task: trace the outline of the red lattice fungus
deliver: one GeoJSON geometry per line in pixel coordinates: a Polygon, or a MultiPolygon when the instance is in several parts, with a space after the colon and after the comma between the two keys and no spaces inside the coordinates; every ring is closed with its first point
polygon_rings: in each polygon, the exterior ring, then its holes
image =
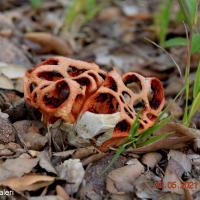
{"type": "Polygon", "coordinates": [[[108,73],[100,69],[98,65],[91,63],[80,61],[62,57],[54,57],[46,60],[31,70],[27,72],[24,81],[24,92],[26,101],[36,108],[40,110],[43,115],[43,120],[47,123],[52,123],[58,119],[62,119],[67,122],[72,123],[76,122],[77,118],[85,112],[88,111],[101,114],[111,114],[119,111],[122,119],[116,125],[113,132],[112,137],[101,145],[101,150],[106,151],[111,146],[117,146],[122,142],[123,138],[127,137],[131,126],[136,116],[136,113],[140,110],[141,114],[140,119],[140,130],[144,130],[152,126],[155,122],[159,113],[162,109],[164,104],[164,92],[161,82],[156,78],[146,78],[136,73],[131,72],[124,74],[122,78],[115,70],[108,73]]]}

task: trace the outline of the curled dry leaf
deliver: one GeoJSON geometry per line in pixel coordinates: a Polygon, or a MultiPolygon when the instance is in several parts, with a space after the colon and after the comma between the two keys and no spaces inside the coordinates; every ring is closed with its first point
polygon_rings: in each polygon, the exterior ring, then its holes
{"type": "Polygon", "coordinates": [[[105,156],[105,153],[101,152],[90,156],[87,158],[86,158],[82,161],[83,165],[84,166],[94,162],[98,160],[99,160],[105,156]]]}
{"type": "Polygon", "coordinates": [[[163,190],[164,191],[166,192],[167,191],[178,194],[182,194],[183,195],[188,192],[191,194],[194,194],[200,190],[200,182],[195,179],[189,179],[183,183],[185,184],[191,182],[196,185],[194,186],[196,187],[188,187],[186,188],[182,187],[183,182],[181,178],[184,172],[189,172],[190,174],[191,168],[191,164],[189,158],[184,154],[180,152],[174,151],[170,151],[170,152],[168,157],[170,158],[166,169],[164,178],[163,179],[163,185],[166,186],[168,186],[168,184],[173,182],[175,184],[174,187],[164,187],[163,190]]]}
{"type": "Polygon", "coordinates": [[[158,162],[162,159],[162,155],[159,153],[155,152],[151,152],[146,154],[142,157],[142,160],[141,160],[143,164],[147,165],[148,167],[153,169],[158,162]]]}
{"type": "Polygon", "coordinates": [[[179,163],[181,165],[185,172],[190,172],[192,167],[191,162],[191,161],[187,156],[187,155],[179,151],[171,150],[170,151],[168,154],[168,160],[172,159],[179,163]]]}
{"type": "Polygon", "coordinates": [[[131,192],[133,191],[133,186],[135,181],[144,171],[144,166],[136,159],[132,159],[127,166],[122,167],[114,170],[109,173],[107,177],[106,184],[106,186],[107,190],[111,193],[120,194],[131,192]]]}
{"type": "Polygon", "coordinates": [[[6,62],[0,62],[0,72],[10,79],[12,79],[23,78],[27,69],[25,67],[17,65],[5,63],[6,62]]]}
{"type": "Polygon", "coordinates": [[[40,150],[44,147],[47,142],[47,137],[40,134],[40,129],[42,129],[44,128],[41,122],[37,121],[25,120],[20,120],[22,121],[18,121],[13,124],[15,128],[16,129],[18,134],[23,140],[27,147],[28,148],[34,150],[40,150]]]}
{"type": "Polygon", "coordinates": [[[25,158],[17,158],[15,159],[7,159],[4,163],[0,165],[0,181],[6,180],[6,179],[14,177],[20,177],[25,174],[31,172],[33,168],[37,165],[38,161],[38,158],[33,159],[25,158]]]}
{"type": "Polygon", "coordinates": [[[153,172],[149,171],[146,172],[138,177],[134,183],[135,188],[136,190],[135,192],[138,198],[139,197],[141,199],[150,199],[155,200],[159,199],[159,198],[161,191],[157,188],[155,187],[155,183],[161,181],[160,177],[156,176],[153,172]]]}
{"type": "Polygon", "coordinates": [[[28,174],[21,177],[16,177],[7,179],[3,181],[0,181],[0,185],[5,186],[6,186],[17,192],[28,191],[34,191],[46,186],[50,185],[55,179],[54,177],[42,175],[34,174],[28,174]]]}
{"type": "Polygon", "coordinates": [[[170,160],[165,171],[165,174],[163,180],[163,185],[167,187],[163,187],[163,191],[168,192],[169,192],[180,194],[184,195],[184,191],[181,187],[181,178],[180,176],[184,171],[181,165],[175,161],[174,160],[170,160]],[[168,184],[172,182],[175,183],[175,187],[168,187],[168,184]]]}
{"type": "Polygon", "coordinates": [[[24,54],[22,50],[17,47],[8,40],[2,37],[0,37],[0,45],[1,49],[3,49],[0,53],[0,61],[2,62],[14,64],[14,65],[25,66],[28,68],[30,66],[31,66],[30,62],[26,56],[24,54]]]}
{"type": "MultiPolygon", "coordinates": [[[[84,177],[84,184],[81,185],[80,194],[80,198],[83,199],[87,199],[102,200],[102,195],[106,194],[105,181],[106,183],[106,176],[102,176],[101,174],[102,172],[106,167],[109,163],[113,156],[112,154],[107,154],[101,159],[88,166],[84,177]]],[[[127,160],[124,156],[120,156],[118,160],[118,162],[114,163],[114,165],[108,170],[110,171],[113,169],[118,168],[124,166],[124,165],[127,160]]]]}
{"type": "Polygon", "coordinates": [[[11,90],[15,89],[14,86],[13,82],[7,77],[5,75],[1,74],[0,77],[0,88],[5,89],[11,90]]]}
{"type": "Polygon", "coordinates": [[[76,149],[72,155],[72,156],[75,160],[76,158],[81,159],[95,153],[97,153],[97,149],[93,146],[90,146],[88,147],[76,149]]]}
{"type": "Polygon", "coordinates": [[[40,45],[41,49],[40,52],[43,53],[48,53],[53,51],[54,52],[59,55],[61,55],[68,56],[72,54],[72,50],[70,46],[64,41],[58,37],[53,35],[49,33],[41,32],[29,32],[31,33],[27,33],[25,36],[27,39],[32,41],[40,45]]]}
{"type": "Polygon", "coordinates": [[[66,191],[59,185],[57,185],[56,188],[56,192],[58,196],[62,197],[63,200],[70,200],[70,197],[66,191]]]}
{"type": "Polygon", "coordinates": [[[52,173],[57,174],[56,170],[55,169],[51,163],[50,158],[50,157],[47,151],[43,151],[39,154],[38,159],[39,157],[39,163],[40,167],[41,167],[47,171],[47,172],[51,172],[52,173]]]}
{"type": "Polygon", "coordinates": [[[77,192],[79,188],[79,187],[82,182],[85,172],[83,167],[82,164],[79,159],[71,159],[67,160],[63,163],[57,167],[57,170],[59,174],[60,178],[64,179],[68,182],[65,187],[65,189],[68,193],[69,194],[73,194],[77,192]]]}

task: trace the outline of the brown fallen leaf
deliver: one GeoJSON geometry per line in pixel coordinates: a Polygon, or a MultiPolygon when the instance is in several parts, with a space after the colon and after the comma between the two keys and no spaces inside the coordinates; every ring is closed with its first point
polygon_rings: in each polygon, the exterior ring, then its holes
{"type": "MultiPolygon", "coordinates": [[[[112,161],[113,154],[110,153],[106,155],[101,159],[88,166],[84,177],[84,184],[81,185],[80,194],[80,199],[87,199],[102,200],[102,195],[106,194],[106,190],[105,186],[106,176],[102,176],[101,174],[102,172],[106,167],[109,163],[111,159],[112,161]]],[[[110,168],[108,172],[109,172],[114,169],[119,168],[123,166],[127,160],[127,158],[123,156],[120,156],[120,157],[116,163],[110,168]]]]}
{"type": "Polygon", "coordinates": [[[41,167],[47,171],[47,172],[51,172],[52,173],[57,174],[57,173],[51,162],[50,157],[47,151],[43,151],[39,154],[38,158],[39,156],[39,163],[40,167],[41,167]]]}
{"type": "Polygon", "coordinates": [[[56,36],[52,35],[53,34],[42,32],[33,32],[25,34],[25,38],[40,45],[41,47],[40,53],[49,53],[53,51],[54,52],[57,54],[61,55],[68,56],[72,54],[72,50],[70,46],[64,41],[56,36]]]}
{"type": "Polygon", "coordinates": [[[25,120],[20,120],[22,121],[18,121],[13,124],[15,128],[16,129],[18,134],[23,140],[27,147],[28,148],[34,150],[40,150],[44,147],[47,142],[47,137],[40,134],[40,128],[41,130],[44,128],[41,122],[37,121],[25,120]]]}
{"type": "Polygon", "coordinates": [[[79,148],[76,150],[75,151],[72,155],[72,158],[76,158],[81,159],[95,153],[97,153],[97,149],[93,146],[88,146],[90,147],[79,148]]]}
{"type": "Polygon", "coordinates": [[[38,162],[38,158],[33,159],[23,158],[18,158],[14,159],[7,159],[4,163],[0,165],[0,181],[2,181],[9,178],[14,177],[20,177],[26,173],[28,173],[36,166],[38,162]]]}
{"type": "Polygon", "coordinates": [[[168,154],[168,160],[172,159],[174,160],[181,165],[181,166],[184,170],[186,172],[190,172],[192,168],[191,160],[187,157],[187,155],[179,151],[171,150],[170,151],[168,154]]]}
{"type": "Polygon", "coordinates": [[[135,181],[144,171],[144,166],[136,159],[132,159],[127,166],[122,167],[114,170],[109,173],[107,177],[106,183],[106,187],[109,192],[111,193],[118,194],[122,194],[130,192],[133,192],[133,186],[135,181]]]}
{"type": "Polygon", "coordinates": [[[66,184],[65,189],[70,195],[75,193],[78,191],[79,187],[83,180],[85,173],[85,171],[82,165],[82,164],[79,159],[69,159],[65,161],[61,165],[57,166],[57,170],[61,179],[65,179],[65,180],[70,183],[66,184]]]}
{"type": "Polygon", "coordinates": [[[100,153],[92,155],[87,158],[86,158],[82,161],[83,165],[84,166],[85,166],[98,160],[99,160],[105,156],[105,153],[100,152],[100,153]]]}
{"type": "Polygon", "coordinates": [[[162,159],[162,155],[159,153],[155,152],[151,152],[146,154],[142,157],[142,158],[141,160],[144,165],[145,163],[148,167],[153,169],[158,162],[162,159]]]}
{"type": "Polygon", "coordinates": [[[31,66],[31,64],[29,60],[21,49],[16,46],[10,41],[2,37],[0,37],[0,46],[2,50],[0,53],[0,61],[2,62],[9,63],[22,66],[27,66],[27,68],[31,66]]]}
{"type": "Polygon", "coordinates": [[[0,185],[5,186],[6,186],[17,192],[28,191],[34,191],[43,187],[50,185],[56,179],[53,177],[44,175],[34,174],[28,174],[21,177],[10,178],[3,181],[0,181],[0,185]]]}
{"type": "Polygon", "coordinates": [[[168,163],[163,180],[163,191],[166,192],[170,192],[183,195],[184,194],[184,190],[181,187],[181,183],[180,176],[184,171],[178,163],[172,159],[168,162],[168,163]],[[173,186],[171,185],[169,184],[173,184],[173,186]]]}
{"type": "Polygon", "coordinates": [[[143,174],[138,177],[135,181],[134,184],[136,192],[135,192],[138,198],[143,199],[150,199],[155,200],[159,199],[161,193],[160,189],[155,187],[155,183],[160,181],[162,179],[149,170],[143,174]]]}
{"type": "Polygon", "coordinates": [[[62,197],[63,200],[70,200],[70,198],[67,192],[59,185],[57,185],[56,188],[56,192],[58,196],[62,197]]]}

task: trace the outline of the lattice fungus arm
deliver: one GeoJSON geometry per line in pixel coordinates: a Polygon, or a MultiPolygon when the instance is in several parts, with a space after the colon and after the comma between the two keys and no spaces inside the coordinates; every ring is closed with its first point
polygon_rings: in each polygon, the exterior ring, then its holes
{"type": "MultiPolygon", "coordinates": [[[[153,125],[164,105],[164,91],[161,82],[156,78],[146,78],[136,73],[132,72],[126,73],[122,77],[114,70],[108,73],[100,69],[100,67],[93,63],[84,62],[62,57],[54,57],[46,60],[31,70],[28,71],[24,79],[24,93],[26,101],[34,107],[38,109],[43,114],[43,118],[46,123],[52,123],[59,119],[61,119],[69,123],[75,123],[85,112],[89,112],[97,114],[109,114],[120,113],[120,119],[115,126],[110,138],[105,141],[101,144],[101,150],[105,151],[111,146],[118,146],[128,134],[131,127],[131,125],[136,117],[136,113],[141,112],[140,125],[138,135],[141,130],[145,130],[153,125]]],[[[98,140],[98,136],[90,139],[98,140]]]]}

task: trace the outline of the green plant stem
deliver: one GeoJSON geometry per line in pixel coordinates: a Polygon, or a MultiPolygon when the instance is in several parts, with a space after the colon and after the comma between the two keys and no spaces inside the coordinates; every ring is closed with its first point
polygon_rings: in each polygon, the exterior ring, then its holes
{"type": "Polygon", "coordinates": [[[189,35],[188,37],[188,32],[186,27],[185,25],[186,30],[186,34],[188,42],[187,49],[187,62],[185,72],[185,99],[186,97],[185,104],[185,110],[183,120],[184,125],[188,126],[189,125],[188,114],[188,103],[189,97],[190,81],[189,77],[190,75],[190,69],[191,59],[191,55],[192,39],[192,29],[189,35]]]}

